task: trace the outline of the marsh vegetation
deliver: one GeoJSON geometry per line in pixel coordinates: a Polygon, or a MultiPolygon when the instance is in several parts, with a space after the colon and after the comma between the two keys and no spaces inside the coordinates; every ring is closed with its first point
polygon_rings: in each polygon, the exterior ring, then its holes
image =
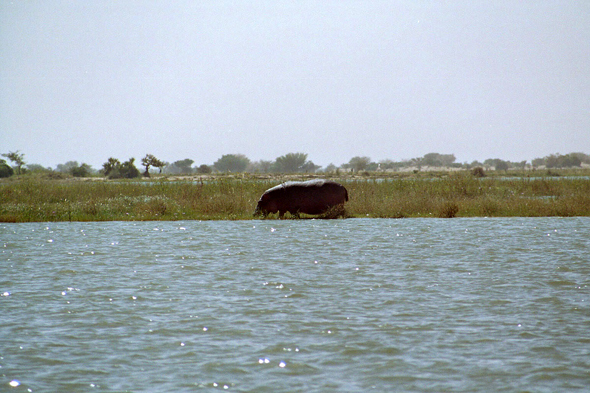
{"type": "MultiPolygon", "coordinates": [[[[29,176],[5,180],[0,183],[0,222],[146,220],[232,220],[252,219],[255,206],[262,193],[267,189],[286,180],[298,179],[303,180],[317,175],[290,176],[219,175],[215,176],[177,178],[159,177],[148,180],[79,180],[29,176]]],[[[368,173],[355,176],[329,177],[346,185],[350,199],[346,206],[346,217],[369,217],[392,218],[417,217],[486,217],[590,216],[590,179],[586,171],[570,172],[543,172],[532,178],[515,172],[512,177],[488,174],[484,177],[476,177],[469,171],[385,175],[368,173]]]]}

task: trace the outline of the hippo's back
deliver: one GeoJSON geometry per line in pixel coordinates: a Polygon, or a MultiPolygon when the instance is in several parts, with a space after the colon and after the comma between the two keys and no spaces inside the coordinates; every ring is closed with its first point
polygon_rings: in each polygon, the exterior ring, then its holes
{"type": "Polygon", "coordinates": [[[340,184],[333,181],[318,179],[304,182],[287,182],[281,185],[282,191],[281,195],[283,207],[281,210],[288,211],[292,213],[321,214],[325,212],[332,207],[337,205],[344,204],[348,199],[348,194],[346,188],[340,184]]]}

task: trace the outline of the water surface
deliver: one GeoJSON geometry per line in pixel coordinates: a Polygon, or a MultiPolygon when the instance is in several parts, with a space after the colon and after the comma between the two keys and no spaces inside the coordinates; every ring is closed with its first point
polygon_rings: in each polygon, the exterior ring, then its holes
{"type": "Polygon", "coordinates": [[[227,221],[55,223],[0,224],[0,391],[184,392],[214,390],[270,392],[283,391],[405,391],[418,392],[533,391],[538,392],[587,391],[590,381],[590,218],[536,218],[462,219],[389,219],[227,221]]]}

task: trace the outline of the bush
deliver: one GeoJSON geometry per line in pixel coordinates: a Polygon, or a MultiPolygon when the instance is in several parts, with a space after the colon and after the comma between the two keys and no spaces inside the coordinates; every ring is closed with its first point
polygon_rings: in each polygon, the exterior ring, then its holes
{"type": "Polygon", "coordinates": [[[0,165],[0,178],[6,178],[12,176],[14,173],[13,169],[7,164],[5,162],[1,162],[0,165]]]}
{"type": "Polygon", "coordinates": [[[134,158],[131,158],[127,161],[121,164],[118,159],[110,158],[103,166],[103,172],[108,179],[131,178],[136,178],[140,176],[140,171],[135,167],[134,162],[134,158]]]}
{"type": "Polygon", "coordinates": [[[213,166],[220,172],[234,172],[232,173],[240,172],[244,172],[250,161],[245,155],[239,154],[228,154],[223,156],[215,162],[213,166]]]}
{"type": "Polygon", "coordinates": [[[91,169],[89,165],[84,163],[79,166],[73,167],[70,169],[70,173],[75,177],[86,177],[90,175],[91,169]]]}
{"type": "Polygon", "coordinates": [[[481,167],[476,167],[472,169],[471,174],[475,177],[486,177],[484,169],[481,167]]]}
{"type": "Polygon", "coordinates": [[[458,213],[459,209],[458,205],[453,202],[449,201],[444,203],[440,206],[438,213],[438,217],[443,218],[452,218],[456,217],[457,213],[458,213]]]}
{"type": "Polygon", "coordinates": [[[201,164],[197,169],[197,173],[202,174],[209,174],[212,172],[212,168],[209,166],[205,164],[201,164]]]}

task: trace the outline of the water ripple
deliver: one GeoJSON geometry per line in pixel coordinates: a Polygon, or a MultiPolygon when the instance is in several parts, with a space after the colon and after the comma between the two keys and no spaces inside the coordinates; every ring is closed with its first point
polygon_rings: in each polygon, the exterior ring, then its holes
{"type": "Polygon", "coordinates": [[[590,220],[586,218],[547,218],[539,219],[484,219],[328,220],[224,222],[145,222],[0,224],[3,246],[0,250],[0,391],[183,391],[214,389],[233,391],[458,391],[569,391],[590,386],[590,340],[586,329],[590,311],[590,220]]]}

